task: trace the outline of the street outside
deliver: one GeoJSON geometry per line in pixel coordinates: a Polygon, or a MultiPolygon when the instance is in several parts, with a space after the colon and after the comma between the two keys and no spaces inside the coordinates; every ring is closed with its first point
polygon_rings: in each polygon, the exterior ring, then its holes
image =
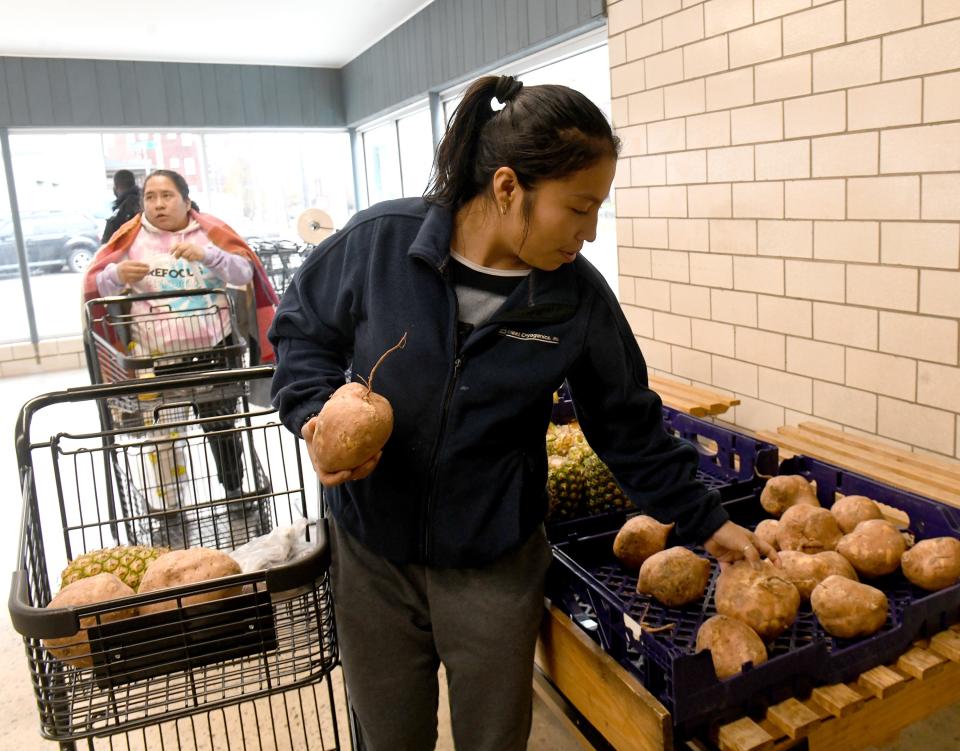
{"type": "MultiPolygon", "coordinates": [[[[80,285],[83,276],[77,273],[62,272],[35,274],[30,279],[35,315],[39,337],[45,339],[79,335],[82,330],[80,285]]],[[[30,337],[28,321],[20,277],[15,275],[0,278],[0,343],[28,342],[30,337]]]]}

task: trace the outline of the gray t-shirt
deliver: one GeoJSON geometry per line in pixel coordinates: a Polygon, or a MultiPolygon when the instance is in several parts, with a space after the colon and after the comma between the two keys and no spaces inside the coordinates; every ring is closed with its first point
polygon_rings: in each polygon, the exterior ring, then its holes
{"type": "Polygon", "coordinates": [[[496,269],[482,266],[467,259],[456,252],[451,250],[451,259],[455,262],[450,265],[451,277],[457,297],[459,314],[458,321],[462,340],[471,330],[491,317],[525,276],[531,273],[529,269],[516,270],[496,269]]]}

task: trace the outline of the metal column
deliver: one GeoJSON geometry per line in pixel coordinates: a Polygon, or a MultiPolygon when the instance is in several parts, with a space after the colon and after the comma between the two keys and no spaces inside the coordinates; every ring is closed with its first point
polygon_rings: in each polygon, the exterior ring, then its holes
{"type": "Polygon", "coordinates": [[[28,262],[20,218],[14,178],[9,138],[9,129],[0,127],[0,149],[3,161],[15,243],[19,265],[19,269],[27,315],[30,337],[34,350],[36,361],[40,362],[39,348],[38,344],[39,340],[32,296],[28,262]]]}

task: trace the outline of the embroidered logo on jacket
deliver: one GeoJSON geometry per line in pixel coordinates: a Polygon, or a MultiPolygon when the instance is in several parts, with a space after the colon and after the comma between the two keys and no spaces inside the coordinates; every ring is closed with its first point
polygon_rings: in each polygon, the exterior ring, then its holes
{"type": "Polygon", "coordinates": [[[549,344],[559,344],[559,337],[536,333],[519,331],[514,329],[502,328],[498,332],[499,335],[525,341],[531,341],[549,344]]]}

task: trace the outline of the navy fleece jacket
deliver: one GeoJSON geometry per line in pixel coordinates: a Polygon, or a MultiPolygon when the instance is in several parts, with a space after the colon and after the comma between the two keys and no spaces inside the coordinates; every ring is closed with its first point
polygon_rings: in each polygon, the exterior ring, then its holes
{"type": "Polygon", "coordinates": [[[566,378],[584,435],[635,504],[662,522],[676,522],[679,536],[702,542],[728,519],[717,494],[696,480],[697,450],[664,431],[659,396],[648,388],[646,364],[616,299],[596,269],[582,257],[552,272],[533,269],[493,317],[457,342],[457,299],[448,277],[452,213],[416,198],[384,202],[360,213],[307,257],[282,299],[269,335],[278,355],[272,393],[284,424],[298,436],[303,424],[345,380],[347,369],[366,377],[381,354],[407,333],[407,347],[392,354],[377,371],[373,388],[392,402],[396,424],[377,469],[366,479],[338,486],[327,493],[335,520],[371,550],[395,562],[466,568],[487,564],[521,544],[543,520],[546,510],[546,433],[554,392],[566,378]]]}

